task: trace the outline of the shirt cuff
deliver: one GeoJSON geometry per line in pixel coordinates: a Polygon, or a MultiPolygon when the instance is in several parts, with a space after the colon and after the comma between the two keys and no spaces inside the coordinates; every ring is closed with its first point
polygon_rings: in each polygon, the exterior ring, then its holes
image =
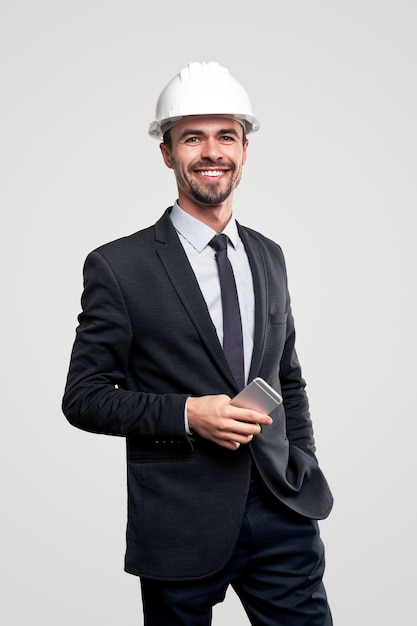
{"type": "Polygon", "coordinates": [[[185,404],[184,413],[184,420],[185,430],[187,434],[187,435],[192,436],[193,434],[193,433],[190,429],[188,424],[187,409],[188,402],[189,398],[188,397],[185,404]]]}

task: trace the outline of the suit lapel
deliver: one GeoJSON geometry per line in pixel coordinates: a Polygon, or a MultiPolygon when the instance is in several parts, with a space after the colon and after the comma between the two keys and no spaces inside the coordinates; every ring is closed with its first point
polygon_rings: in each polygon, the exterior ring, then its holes
{"type": "Polygon", "coordinates": [[[185,252],[169,217],[169,208],[155,226],[156,239],[160,243],[157,253],[172,284],[187,313],[191,319],[203,342],[211,353],[224,374],[235,387],[235,382],[232,376],[216,331],[203,296],[194,273],[190,265],[185,252]]]}
{"type": "Polygon", "coordinates": [[[254,343],[251,363],[248,380],[250,381],[258,375],[261,365],[264,352],[265,339],[266,335],[266,325],[268,306],[268,300],[265,263],[258,242],[249,234],[247,230],[238,224],[239,234],[245,247],[252,273],[254,289],[255,309],[254,343]]]}

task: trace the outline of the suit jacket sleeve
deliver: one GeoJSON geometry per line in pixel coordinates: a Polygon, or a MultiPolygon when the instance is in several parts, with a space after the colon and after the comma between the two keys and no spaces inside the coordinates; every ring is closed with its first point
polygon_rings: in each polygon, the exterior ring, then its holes
{"type": "Polygon", "coordinates": [[[62,406],[65,415],[71,424],[84,430],[97,433],[124,436],[140,436],[154,439],[166,437],[181,439],[187,441],[184,422],[184,409],[187,396],[183,394],[152,394],[126,388],[129,374],[129,358],[132,335],[131,321],[118,281],[106,259],[97,250],[87,257],[84,268],[84,289],[82,297],[82,311],[79,317],[62,406]]]}

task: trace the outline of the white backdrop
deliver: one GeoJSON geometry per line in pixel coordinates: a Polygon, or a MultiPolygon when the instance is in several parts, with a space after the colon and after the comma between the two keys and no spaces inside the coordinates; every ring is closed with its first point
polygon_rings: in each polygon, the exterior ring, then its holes
{"type": "MultiPolygon", "coordinates": [[[[246,87],[263,128],[252,137],[243,179],[235,195],[235,214],[241,223],[261,230],[282,245],[286,256],[298,334],[298,350],[308,384],[319,458],[335,494],[334,512],[320,525],[327,550],[326,586],[337,626],[389,626],[413,623],[416,545],[412,503],[415,498],[416,246],[416,4],[411,0],[315,0],[197,3],[185,0],[154,2],[127,0],[16,0],[2,3],[0,11],[1,107],[1,365],[2,369],[0,621],[8,626],[141,625],[142,621],[138,579],[123,572],[126,498],[124,440],[87,434],[69,426],[60,409],[82,286],[82,264],[87,253],[97,245],[152,224],[175,199],[174,178],[162,163],[157,143],[146,135],[157,96],[168,80],[189,61],[215,60],[226,66],[246,87]]],[[[232,591],[215,612],[214,624],[249,623],[232,591]]]]}

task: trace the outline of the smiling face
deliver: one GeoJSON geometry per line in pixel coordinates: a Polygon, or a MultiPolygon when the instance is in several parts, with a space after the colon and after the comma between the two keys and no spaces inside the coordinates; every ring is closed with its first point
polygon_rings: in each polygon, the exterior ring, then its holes
{"type": "Polygon", "coordinates": [[[242,124],[233,119],[219,116],[201,117],[197,116],[188,118],[176,124],[170,131],[171,146],[166,143],[161,144],[161,150],[166,166],[173,169],[177,182],[179,203],[182,209],[201,219],[207,223],[212,222],[213,217],[225,219],[226,215],[230,218],[232,207],[232,193],[239,183],[242,175],[242,168],[245,162],[248,142],[244,136],[242,124]]]}

